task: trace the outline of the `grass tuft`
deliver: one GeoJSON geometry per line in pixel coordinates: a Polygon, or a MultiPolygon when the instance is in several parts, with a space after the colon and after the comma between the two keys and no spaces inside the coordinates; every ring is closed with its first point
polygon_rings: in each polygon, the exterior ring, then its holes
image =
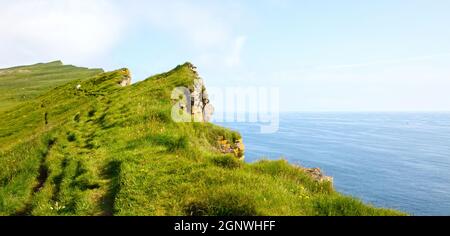
{"type": "Polygon", "coordinates": [[[216,165],[223,168],[234,169],[240,168],[243,164],[242,162],[233,155],[231,154],[227,154],[229,155],[222,155],[216,156],[212,158],[212,162],[216,165]]]}
{"type": "Polygon", "coordinates": [[[241,193],[237,193],[233,191],[225,190],[218,191],[210,191],[205,194],[199,196],[188,201],[184,207],[185,213],[186,215],[195,216],[251,216],[258,215],[257,208],[251,196],[246,195],[241,193]]]}

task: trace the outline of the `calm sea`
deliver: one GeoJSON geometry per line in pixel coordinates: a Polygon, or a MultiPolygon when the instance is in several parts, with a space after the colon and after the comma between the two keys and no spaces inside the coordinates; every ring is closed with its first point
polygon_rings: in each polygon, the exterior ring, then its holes
{"type": "Polygon", "coordinates": [[[251,162],[264,158],[271,159],[284,158],[293,163],[309,167],[320,167],[326,174],[334,177],[335,185],[338,191],[357,197],[376,206],[392,208],[404,211],[414,215],[450,215],[450,113],[282,113],[280,117],[280,127],[279,132],[272,134],[260,134],[259,124],[249,123],[218,123],[222,125],[240,131],[243,136],[246,147],[246,161],[251,162]]]}

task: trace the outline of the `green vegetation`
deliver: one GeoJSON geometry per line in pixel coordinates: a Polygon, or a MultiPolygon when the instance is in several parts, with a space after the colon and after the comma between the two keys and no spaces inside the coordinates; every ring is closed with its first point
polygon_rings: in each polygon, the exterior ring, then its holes
{"type": "MultiPolygon", "coordinates": [[[[44,93],[34,93],[34,99],[27,99],[12,109],[1,110],[0,142],[0,215],[403,215],[396,211],[376,208],[336,192],[329,182],[317,182],[301,169],[293,166],[284,161],[261,161],[252,165],[241,162],[232,155],[220,153],[218,139],[223,137],[231,143],[240,138],[239,133],[208,123],[174,123],[171,118],[172,103],[170,96],[173,88],[180,86],[190,87],[197,76],[186,63],[169,72],[154,76],[146,80],[127,87],[119,87],[120,81],[127,76],[128,70],[122,70],[94,75],[87,79],[73,77],[62,85],[44,93]]],[[[21,84],[8,81],[6,86],[13,86],[11,91],[20,91],[21,84]]],[[[0,91],[10,90],[0,84],[0,91]]],[[[11,92],[9,97],[16,97],[15,92],[11,92]]],[[[11,74],[10,79],[18,78],[11,74]]],[[[1,104],[6,101],[2,96],[1,104]]],[[[2,78],[2,84],[8,79],[2,78]]]]}
{"type": "Polygon", "coordinates": [[[104,71],[100,69],[93,69],[81,68],[68,65],[64,65],[59,61],[49,63],[43,64],[38,64],[30,66],[23,66],[5,69],[0,69],[0,112],[10,109],[22,102],[30,100],[50,90],[51,89],[75,79],[87,79],[104,71]]]}

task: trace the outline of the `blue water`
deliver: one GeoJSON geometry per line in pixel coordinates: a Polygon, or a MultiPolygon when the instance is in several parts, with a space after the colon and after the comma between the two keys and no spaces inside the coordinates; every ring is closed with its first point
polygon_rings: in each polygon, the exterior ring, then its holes
{"type": "Polygon", "coordinates": [[[450,215],[450,113],[282,113],[280,117],[280,127],[279,132],[272,134],[260,134],[259,124],[249,123],[221,123],[219,124],[240,131],[243,136],[246,147],[246,161],[251,162],[264,158],[271,159],[284,158],[293,163],[309,167],[319,167],[328,175],[333,176],[336,189],[343,193],[357,197],[376,206],[392,208],[404,211],[414,215],[450,215]]]}

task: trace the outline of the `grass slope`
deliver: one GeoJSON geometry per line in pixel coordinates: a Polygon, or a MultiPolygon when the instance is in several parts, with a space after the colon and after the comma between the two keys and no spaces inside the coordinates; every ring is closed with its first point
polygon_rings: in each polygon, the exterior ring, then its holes
{"type": "Polygon", "coordinates": [[[172,104],[170,97],[172,89],[179,86],[191,86],[196,76],[187,63],[167,73],[154,76],[144,81],[122,88],[117,83],[129,73],[126,69],[100,74],[86,80],[79,79],[65,84],[22,104],[16,109],[3,112],[0,129],[0,215],[223,215],[402,215],[396,211],[369,206],[356,199],[337,193],[330,184],[317,182],[301,170],[283,161],[262,161],[252,164],[241,163],[233,156],[221,154],[218,148],[218,137],[223,136],[230,141],[241,138],[238,133],[207,123],[174,123],[170,117],[172,104]],[[81,89],[74,88],[81,83],[81,89]]]}
{"type": "Polygon", "coordinates": [[[104,71],[100,69],[93,69],[81,68],[68,65],[64,65],[59,61],[28,66],[23,66],[5,69],[0,69],[0,112],[10,109],[22,102],[30,100],[46,92],[50,89],[66,83],[75,79],[86,79],[104,71]]]}

